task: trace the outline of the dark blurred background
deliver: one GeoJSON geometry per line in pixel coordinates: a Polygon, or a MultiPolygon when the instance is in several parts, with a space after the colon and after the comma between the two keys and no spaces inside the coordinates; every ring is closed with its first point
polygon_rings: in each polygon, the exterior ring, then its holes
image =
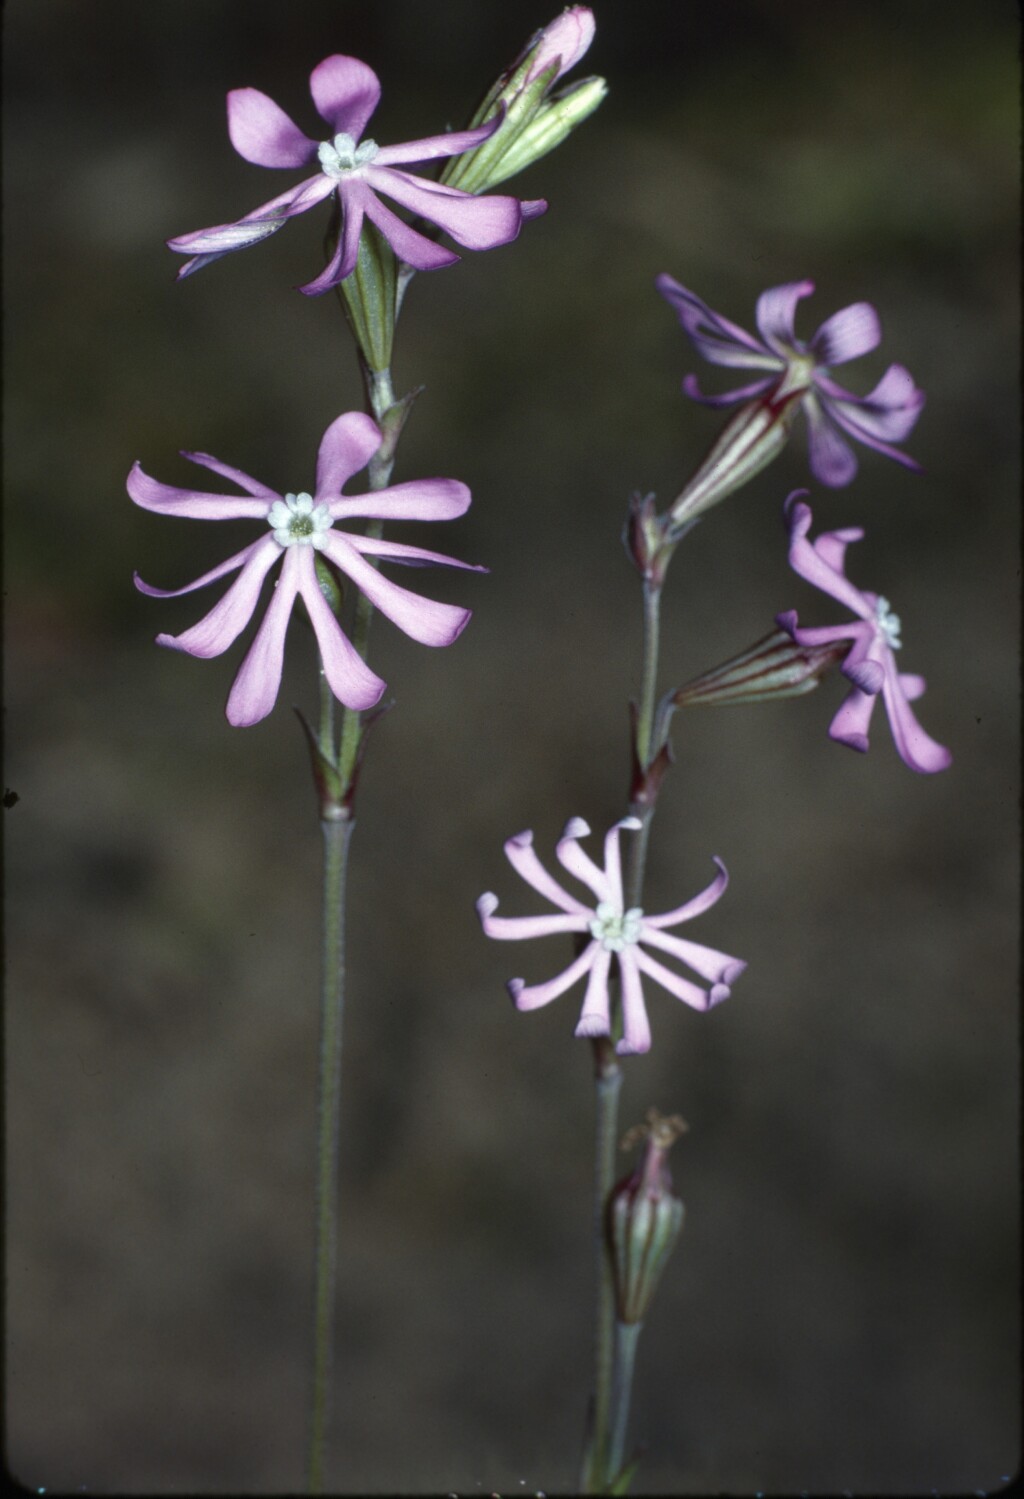
{"type": "MultiPolygon", "coordinates": [[[[908,447],[928,471],[920,478],[866,451],[852,488],[811,495],[819,525],[865,525],[850,570],[903,616],[906,668],[927,675],[921,722],[956,755],[947,775],[917,778],[898,761],[880,709],[865,758],[826,739],[840,684],[798,702],[687,717],[655,827],[646,903],[665,910],[703,886],[719,853],[733,876],[728,897],[691,932],[750,963],[730,1003],[701,1018],[651,986],[652,1053],[627,1065],[623,1128],[654,1103],[691,1123],[673,1158],[688,1222],[641,1343],[634,1433],[649,1444],[638,1492],[946,1492],[995,1489],[1018,1465],[1017,1131],[1018,24],[1010,1],[738,0],[692,5],[599,3],[599,35],[583,69],[607,75],[612,92],[596,118],[515,186],[552,204],[515,244],[413,282],[400,329],[395,382],[427,385],[402,443],[396,479],[452,473],[473,486],[468,518],[409,538],[490,564],[490,578],[416,574],[414,584],[477,610],[457,647],[431,653],[380,621],[372,651],[398,702],[370,742],[354,846],[344,1116],[335,1477],[344,1492],[571,1492],[589,1377],[591,1091],[588,1048],[572,1039],[579,996],[517,1018],[503,993],[509,973],[546,978],[566,956],[557,943],[513,949],[481,939],[472,902],[487,887],[529,909],[500,851],[505,836],[531,825],[543,855],[571,813],[602,829],[625,809],[627,701],[638,681],[638,590],[617,538],[631,489],[673,496],[719,427],[678,390],[696,360],[652,281],[665,269],[747,328],[763,287],[811,276],[800,332],[862,297],[879,307],[885,343],[841,378],[865,392],[893,358],[908,365],[929,399],[908,447]]],[[[278,711],[255,730],[231,731],[221,709],[242,650],[208,664],[154,649],[152,635],[193,623],[215,595],[154,603],[132,591],[131,571],[172,588],[225,556],[224,531],[137,512],[123,489],[133,459],[166,481],[196,482],[178,448],[212,452],[283,489],[309,486],[322,429],[362,395],[338,306],[293,291],[321,268],[324,212],[178,286],[164,238],[244,213],[289,183],[236,158],[223,126],[226,90],[257,85],[313,130],[307,72],[330,51],[362,56],[384,81],[372,135],[385,144],[461,125],[484,87],[554,9],[532,4],[223,0],[11,0],[6,9],[5,225],[8,785],[19,799],[7,809],[7,1463],[23,1484],[48,1491],[291,1491],[301,1480],[309,1323],[320,837],[294,702],[315,711],[309,640],[294,626],[278,711]]],[[[802,431],[777,464],[700,526],[673,564],[665,634],[666,687],[757,639],[783,607],[824,623],[834,612],[787,569],[780,503],[807,475],[802,431]]]]}

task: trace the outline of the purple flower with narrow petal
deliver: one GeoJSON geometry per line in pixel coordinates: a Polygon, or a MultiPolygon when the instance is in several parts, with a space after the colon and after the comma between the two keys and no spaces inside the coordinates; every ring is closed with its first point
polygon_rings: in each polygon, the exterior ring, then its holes
{"type": "Polygon", "coordinates": [[[687,376],[682,387],[689,397],[711,407],[725,407],[747,401],[773,408],[797,398],[808,420],[810,468],[816,479],[830,488],[847,485],[857,472],[857,459],[844,434],[918,472],[921,466],[893,445],[909,436],[926,399],[904,367],[893,363],[869,395],[857,397],[830,379],[829,369],[874,350],[881,340],[880,322],[872,304],[854,303],[825,320],[807,343],[797,338],[793,329],[797,302],[815,290],[811,280],[787,284],[766,290],[757,301],[758,339],[717,313],[669,275],[658,276],[656,286],[676,310],[682,326],[699,354],[713,364],[759,373],[751,382],[718,395],[703,395],[693,374],[687,376]]]}
{"type": "Polygon", "coordinates": [[[821,534],[813,543],[807,538],[812,522],[811,508],[800,498],[807,491],[794,491],[785,502],[790,535],[789,563],[799,575],[849,608],[857,618],[847,623],[828,627],[800,628],[795,610],[777,615],[777,622],[800,646],[815,647],[849,641],[851,646],[839,670],[853,683],[853,689],[836,714],[828,730],[833,739],[863,753],[867,751],[870,720],[879,696],[884,701],[897,750],[910,769],[922,773],[935,773],[947,769],[953,760],[950,751],[933,740],[920,726],[909,704],[925,693],[925,678],[897,671],[895,652],[901,648],[901,622],[886,598],[855,587],[845,576],[845,546],[863,538],[863,529],[853,527],[821,534]]]}
{"type": "Polygon", "coordinates": [[[502,194],[480,197],[397,169],[402,165],[453,156],[476,147],[500,126],[500,116],[479,127],[385,147],[362,135],[381,95],[377,75],[357,58],[332,54],[313,70],[309,81],[314,104],[331,129],[330,138],[320,142],[307,137],[280,107],[258,89],[244,88],[228,93],[228,129],[233,146],[246,160],[269,168],[294,169],[318,163],[318,173],[234,222],[170,239],[169,248],[191,257],[177,274],[180,280],[223,255],[261,241],[279,230],[288,220],[337,193],[343,220],[335,252],[321,275],[299,289],[310,296],[320,294],[339,284],[354,271],[364,219],[373,223],[400,258],[421,271],[455,263],[460,257],[406,223],[381,201],[380,194],[445,231],[462,246],[475,250],[489,249],[516,239],[523,219],[541,214],[547,206],[543,200],[524,202],[502,194]]]}
{"type": "Polygon", "coordinates": [[[528,830],[511,837],[503,848],[516,873],[563,914],[505,918],[494,915],[499,898],[488,891],[475,904],[486,935],[501,940],[520,940],[561,932],[592,938],[568,967],[548,982],[527,986],[521,978],[509,980],[508,989],[518,1010],[525,1011],[546,1005],[587,974],[586,994],[575,1036],[610,1036],[612,1023],[609,979],[613,961],[617,964],[621,982],[623,1036],[615,1048],[620,1055],[648,1052],[651,1040],[641,981],[642,972],[696,1010],[705,1011],[730,996],[730,986],[747,964],[711,948],[673,936],[664,931],[704,912],[717,902],[729,884],[726,868],[716,857],[719,874],[705,890],[685,904],[662,915],[648,916],[638,908],[625,909],[619,842],[620,830],[640,830],[640,820],[629,816],[615,824],[605,837],[603,869],[593,862],[577,841],[591,832],[582,818],[570,818],[555,851],[562,866],[590,889],[597,901],[584,902],[565,890],[544,868],[533,848],[533,834],[528,830]],[[660,964],[640,944],[656,948],[684,962],[711,986],[706,989],[660,964]]]}
{"type": "Polygon", "coordinates": [[[254,519],[270,527],[261,538],[183,588],[161,591],[134,577],[138,591],[156,598],[178,597],[238,571],[238,577],[209,614],[179,636],[159,634],[156,643],[203,658],[221,655],[235,640],[254,615],[264,579],[279,560],[282,566],[268,609],[233,682],[225,712],[233,726],[249,726],[263,719],[274,706],[282,674],[285,633],[297,594],[303,599],[319,645],[325,676],[335,696],[350,709],[368,709],[379,701],[387,685],[358,655],[328,604],[317,578],[315,556],[319,551],[408,636],[428,646],[450,646],[467,624],[472,611],[419,596],[380,575],[374,560],[412,566],[433,564],[476,571],[487,570],[423,548],[342,530],[337,523],[358,519],[447,521],[467,512],[471,491],[459,480],[439,478],[407,482],[358,496],[341,493],[348,480],[366,466],[380,445],[381,432],[370,416],[356,412],[340,415],[325,431],[318,453],[315,493],[280,494],[241,471],[201,452],[182,455],[239,485],[246,495],[234,496],[177,488],[152,479],[136,462],[127,478],[128,495],[141,507],[159,513],[206,520],[254,519]]]}

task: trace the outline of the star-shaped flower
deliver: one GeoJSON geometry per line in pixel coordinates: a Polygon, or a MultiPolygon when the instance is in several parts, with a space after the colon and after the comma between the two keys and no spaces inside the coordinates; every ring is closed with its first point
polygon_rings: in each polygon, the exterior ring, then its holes
{"type": "Polygon", "coordinates": [[[760,338],[756,338],[715,311],[669,275],[658,276],[656,286],[676,310],[682,327],[699,353],[712,364],[759,372],[753,382],[717,395],[703,395],[694,375],[687,375],[682,386],[687,396],[715,408],[751,401],[774,407],[797,398],[808,420],[810,469],[821,484],[841,488],[853,479],[859,464],[844,434],[914,470],[920,469],[915,461],[893,445],[908,437],[926,399],[903,366],[892,364],[868,396],[856,396],[837,384],[827,371],[875,349],[882,335],[875,307],[866,302],[854,303],[825,320],[807,343],[795,337],[794,324],[797,302],[814,291],[813,281],[786,284],[765,291],[758,299],[756,317],[760,338]]]}
{"type": "Polygon", "coordinates": [[[281,680],[285,634],[297,594],[302,596],[319,645],[325,674],[334,695],[349,708],[366,709],[378,702],[387,685],[358,655],[326,601],[317,578],[314,555],[319,552],[349,578],[368,599],[410,637],[429,646],[450,646],[468,622],[472,611],[422,597],[382,576],[371,559],[413,566],[433,564],[479,571],[486,570],[420,547],[345,531],[336,523],[371,518],[383,520],[448,520],[463,515],[471,502],[470,490],[457,480],[441,478],[411,481],[353,498],[341,493],[347,481],[367,464],[381,443],[381,431],[369,416],[357,412],[340,415],[327,429],[320,444],[314,492],[280,494],[243,472],[203,453],[184,453],[185,457],[236,483],[247,494],[232,496],[177,488],[150,478],[136,462],[126,484],[133,502],[159,513],[206,520],[253,519],[270,527],[261,538],[193,582],[175,590],[158,590],[135,576],[136,588],[151,597],[166,598],[188,593],[237,571],[239,576],[206,617],[180,635],[158,634],[157,643],[206,659],[224,653],[244,629],[255,612],[264,579],[280,560],[281,572],[263,620],[235,678],[227,703],[226,716],[235,727],[255,724],[273,709],[281,680]]]}
{"type": "Polygon", "coordinates": [[[856,617],[851,622],[829,627],[800,628],[795,610],[777,615],[777,622],[800,646],[815,647],[848,641],[851,646],[839,670],[853,683],[853,689],[836,714],[828,731],[833,739],[861,752],[867,752],[870,720],[879,696],[884,702],[899,755],[912,770],[931,774],[948,768],[953,759],[950,751],[933,740],[921,727],[909,705],[926,691],[924,677],[897,671],[895,652],[901,648],[901,622],[886,598],[855,587],[845,576],[845,546],[863,538],[863,529],[849,528],[821,534],[813,543],[807,537],[813,521],[810,507],[800,498],[807,491],[794,491],[785,502],[790,534],[789,563],[800,576],[848,607],[856,617]]]}
{"type": "Polygon", "coordinates": [[[577,841],[591,832],[582,818],[570,818],[555,851],[564,868],[589,888],[597,902],[585,902],[566,891],[544,868],[534,850],[531,830],[514,835],[503,845],[507,858],[519,875],[563,914],[511,918],[495,916],[499,898],[488,891],[475,904],[486,935],[501,940],[520,940],[557,933],[574,933],[589,940],[575,959],[554,979],[528,987],[520,977],[509,981],[508,988],[518,1010],[530,1010],[548,1004],[587,974],[586,996],[575,1034],[586,1037],[610,1035],[612,1023],[609,979],[614,961],[621,979],[623,1034],[615,1049],[622,1055],[649,1051],[651,1038],[641,981],[642,972],[693,1008],[703,1011],[729,997],[731,985],[747,965],[717,950],[671,935],[665,931],[704,912],[716,903],[729,884],[726,868],[716,857],[719,873],[707,888],[687,903],[665,914],[648,916],[640,908],[625,909],[619,840],[621,830],[640,830],[641,822],[629,816],[614,825],[605,837],[603,869],[593,862],[577,841]],[[681,960],[710,985],[707,989],[670,970],[644,950],[646,944],[681,960]]]}
{"type": "Polygon", "coordinates": [[[380,80],[368,66],[354,57],[332,54],[312,71],[310,83],[314,105],[330,128],[330,136],[321,142],[308,138],[280,107],[259,89],[243,88],[228,93],[228,129],[233,146],[246,160],[269,168],[292,169],[318,164],[315,174],[236,221],[170,239],[169,248],[191,257],[179,271],[179,280],[223,255],[259,242],[278,231],[290,219],[337,193],[343,220],[335,252],[321,275],[299,289],[309,295],[320,294],[339,284],[354,271],[364,218],[373,222],[401,260],[423,271],[457,262],[459,256],[406,223],[381,201],[379,193],[445,231],[460,244],[472,250],[489,249],[516,239],[523,219],[544,212],[544,200],[522,202],[511,195],[478,196],[397,169],[402,165],[453,156],[476,147],[500,126],[500,115],[476,129],[442,134],[384,148],[362,135],[380,99],[380,80]]]}

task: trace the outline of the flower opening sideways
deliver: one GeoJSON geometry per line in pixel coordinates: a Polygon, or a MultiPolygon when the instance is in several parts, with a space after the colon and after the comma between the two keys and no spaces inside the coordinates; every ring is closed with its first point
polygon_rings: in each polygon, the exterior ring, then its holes
{"type": "Polygon", "coordinates": [[[760,337],[755,337],[716,312],[669,275],[657,277],[658,290],[675,309],[682,326],[699,354],[713,364],[750,371],[756,377],[749,383],[717,395],[703,395],[695,376],[687,375],[682,387],[689,397],[711,407],[728,407],[745,401],[769,409],[797,402],[808,418],[810,470],[818,481],[830,487],[842,487],[852,480],[859,464],[847,436],[914,470],[920,465],[894,445],[909,436],[926,399],[903,366],[893,363],[867,396],[852,395],[832,379],[828,370],[876,349],[882,336],[877,312],[869,302],[854,303],[825,320],[807,343],[797,338],[794,329],[797,302],[815,290],[811,280],[786,284],[765,291],[758,299],[756,317],[760,337]]]}
{"type": "Polygon", "coordinates": [[[833,739],[863,753],[867,751],[870,720],[879,697],[884,701],[895,744],[902,759],[914,772],[935,773],[950,767],[952,753],[930,737],[919,724],[909,704],[925,693],[925,678],[897,670],[895,652],[901,648],[901,622],[886,598],[856,587],[845,576],[845,546],[864,537],[860,527],[822,533],[813,543],[807,538],[813,521],[810,507],[800,498],[805,491],[794,491],[785,503],[790,535],[789,563],[800,576],[849,608],[856,619],[836,626],[801,628],[794,610],[777,616],[777,622],[798,645],[814,648],[848,642],[850,646],[839,669],[854,686],[834,717],[829,732],[833,739]]]}
{"type": "Polygon", "coordinates": [[[351,709],[364,710],[379,702],[387,684],[360,658],[329,606],[317,578],[315,558],[319,552],[406,634],[425,645],[450,646],[470,619],[470,610],[422,597],[380,575],[376,561],[418,566],[432,564],[486,572],[435,551],[343,530],[340,523],[367,519],[440,521],[459,517],[470,507],[470,490],[458,480],[439,478],[407,482],[359,496],[344,496],[343,485],[368,464],[381,442],[380,430],[369,416],[357,412],[341,415],[329,426],[320,443],[314,493],[281,494],[207,454],[185,452],[186,457],[236,484],[246,494],[233,496],[176,488],[149,477],[136,462],[129,475],[126,488],[135,504],[158,513],[205,520],[253,519],[268,528],[259,539],[183,588],[162,591],[135,577],[136,588],[150,597],[167,598],[189,593],[235,572],[239,575],[206,617],[180,635],[158,634],[157,643],[203,658],[221,655],[235,640],[253,617],[264,580],[279,561],[281,568],[268,609],[232,685],[225,712],[231,724],[244,727],[262,720],[274,707],[281,679],[285,633],[297,594],[303,598],[320,649],[325,675],[334,695],[351,709]]]}
{"type": "Polygon", "coordinates": [[[593,893],[587,902],[569,893],[543,866],[533,848],[533,832],[525,831],[507,840],[503,850],[518,875],[559,910],[559,914],[528,917],[497,917],[498,897],[488,891],[475,904],[486,935],[501,940],[527,939],[557,933],[575,934],[587,944],[563,971],[547,982],[529,986],[518,977],[507,984],[516,1007],[523,1012],[546,1005],[586,975],[587,985],[582,1012],[574,1034],[581,1037],[608,1036],[612,1031],[610,977],[615,963],[621,980],[622,1036],[615,1048],[622,1055],[648,1052],[651,1039],[641,980],[643,973],[694,1009],[705,1011],[730,996],[730,986],[746,967],[745,962],[708,947],[671,935],[666,931],[706,911],[718,901],[729,883],[725,866],[716,858],[719,874],[699,895],[672,911],[651,917],[638,908],[625,909],[619,841],[621,830],[640,830],[639,819],[628,817],[615,824],[605,837],[603,870],[582,848],[578,840],[591,832],[583,819],[571,818],[555,850],[561,865],[593,893]],[[706,988],[667,968],[644,949],[650,946],[683,962],[706,982],[706,988]]]}
{"type": "Polygon", "coordinates": [[[234,222],[169,239],[169,248],[191,257],[179,271],[179,280],[224,255],[266,239],[291,219],[336,193],[342,214],[336,249],[321,275],[299,289],[312,296],[338,285],[354,271],[364,219],[374,224],[399,258],[421,271],[452,264],[461,257],[405,222],[381,201],[381,195],[448,233],[458,244],[473,250],[491,249],[517,238],[522,221],[545,211],[544,201],[521,202],[513,196],[478,196],[399,170],[399,166],[453,156],[476,147],[499,127],[500,116],[475,129],[446,133],[393,146],[380,146],[363,134],[380,98],[380,82],[370,67],[354,57],[333,54],[312,70],[310,85],[314,105],[331,130],[327,140],[309,139],[280,107],[259,89],[243,88],[228,93],[228,130],[234,148],[246,160],[269,168],[294,169],[316,165],[317,173],[234,222]]]}

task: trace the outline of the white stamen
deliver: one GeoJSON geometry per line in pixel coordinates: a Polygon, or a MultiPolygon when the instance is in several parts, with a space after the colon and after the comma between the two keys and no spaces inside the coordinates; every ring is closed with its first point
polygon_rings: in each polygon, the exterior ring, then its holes
{"type": "Polygon", "coordinates": [[[889,601],[880,595],[876,600],[875,609],[876,619],[878,627],[890,648],[896,650],[901,649],[901,641],[900,637],[901,623],[900,617],[891,611],[889,601]]]}
{"type": "Polygon", "coordinates": [[[589,922],[589,929],[592,936],[601,942],[605,950],[614,953],[621,953],[626,946],[635,944],[640,938],[643,914],[642,908],[631,908],[624,913],[608,902],[600,902],[596,908],[595,917],[589,922]]]}
{"type": "Polygon", "coordinates": [[[283,499],[275,500],[268,510],[267,519],[276,541],[283,547],[294,545],[310,545],[318,550],[324,548],[325,534],[333,525],[328,505],[321,503],[317,504],[308,493],[302,492],[298,494],[286,494],[283,499]]]}
{"type": "Polygon", "coordinates": [[[358,170],[371,162],[378,153],[379,147],[372,139],[365,140],[357,148],[354,137],[342,131],[333,140],[320,143],[318,147],[318,156],[323,172],[329,177],[336,180],[349,173],[358,170]]]}

